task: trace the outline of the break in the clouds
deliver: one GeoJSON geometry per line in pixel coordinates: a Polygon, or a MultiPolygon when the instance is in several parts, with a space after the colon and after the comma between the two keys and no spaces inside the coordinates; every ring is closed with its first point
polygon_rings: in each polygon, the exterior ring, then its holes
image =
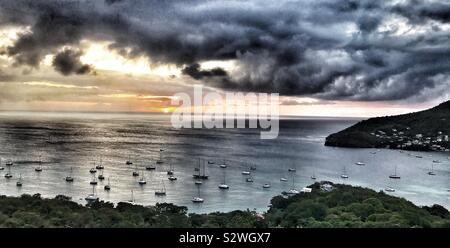
{"type": "Polygon", "coordinates": [[[312,0],[284,1],[210,1],[202,0],[180,1],[147,1],[113,0],[99,1],[73,0],[61,1],[3,0],[0,4],[0,25],[16,25],[29,27],[29,31],[22,33],[15,43],[4,49],[7,55],[14,60],[16,66],[27,66],[37,69],[47,54],[54,54],[53,67],[64,75],[87,73],[91,68],[79,61],[80,54],[69,50],[60,51],[65,47],[79,49],[82,40],[111,41],[109,48],[130,59],[145,55],[153,63],[174,64],[182,68],[183,74],[210,86],[231,90],[275,92],[285,95],[299,95],[331,100],[339,99],[358,100],[394,100],[425,97],[429,95],[436,97],[449,85],[450,61],[450,25],[449,20],[450,4],[437,1],[312,0]],[[223,68],[204,69],[199,66],[203,61],[234,61],[234,68],[227,70],[223,68]]]}

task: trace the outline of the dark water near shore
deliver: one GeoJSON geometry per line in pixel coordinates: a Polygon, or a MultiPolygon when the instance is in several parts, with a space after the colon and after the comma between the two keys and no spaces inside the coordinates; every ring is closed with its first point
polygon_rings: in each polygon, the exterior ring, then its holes
{"type": "Polygon", "coordinates": [[[277,140],[259,140],[259,130],[245,129],[173,129],[167,115],[111,114],[76,114],[0,113],[0,153],[3,168],[6,159],[12,159],[16,164],[11,168],[14,177],[9,180],[3,177],[7,170],[0,171],[0,194],[17,196],[25,193],[30,194],[39,193],[46,197],[53,197],[60,194],[71,196],[74,201],[84,203],[84,197],[93,190],[89,183],[93,176],[89,172],[94,160],[98,162],[101,155],[105,167],[104,176],[110,178],[112,189],[109,193],[103,190],[105,182],[100,182],[96,188],[97,193],[102,200],[114,202],[131,200],[131,190],[137,204],[151,205],[160,202],[168,202],[188,206],[191,212],[227,211],[237,209],[248,209],[266,210],[271,198],[292,186],[292,182],[281,182],[280,177],[292,177],[286,170],[290,167],[296,167],[295,186],[298,190],[314,182],[310,177],[314,173],[318,179],[363,186],[378,190],[391,186],[397,190],[392,195],[401,196],[420,205],[440,204],[450,209],[450,162],[448,153],[411,153],[389,150],[332,148],[323,146],[325,136],[354,124],[356,119],[313,119],[309,118],[285,120],[280,120],[280,134],[277,140]],[[153,172],[144,171],[148,185],[138,186],[138,178],[130,176],[135,167],[124,165],[129,156],[140,169],[155,162],[158,157],[160,148],[164,149],[163,156],[165,161],[172,161],[178,181],[172,182],[167,179],[168,162],[160,166],[153,172]],[[190,200],[198,194],[192,176],[198,157],[217,162],[206,167],[210,178],[201,187],[201,195],[205,200],[204,204],[194,205],[190,200]],[[248,164],[256,165],[257,169],[253,173],[254,183],[247,183],[241,172],[247,169],[248,164]],[[153,192],[160,186],[161,179],[165,182],[167,197],[156,197],[153,192]],[[230,188],[227,192],[219,190],[217,186],[223,181],[224,171],[230,188]],[[40,154],[42,158],[44,170],[40,173],[34,172],[40,154]],[[72,166],[75,183],[66,183],[63,178],[68,175],[72,166]],[[387,177],[393,173],[395,166],[402,179],[393,181],[387,177]],[[434,164],[435,176],[427,176],[434,159],[443,162],[434,164]],[[15,184],[20,173],[23,178],[23,188],[17,188],[15,184]],[[217,165],[225,159],[229,167],[224,170],[217,165]],[[349,176],[348,180],[340,178],[344,166],[349,176]],[[271,183],[271,189],[262,189],[263,183],[271,183]],[[365,166],[355,165],[359,161],[366,162],[365,166]],[[423,158],[412,156],[421,154],[423,158]]]}

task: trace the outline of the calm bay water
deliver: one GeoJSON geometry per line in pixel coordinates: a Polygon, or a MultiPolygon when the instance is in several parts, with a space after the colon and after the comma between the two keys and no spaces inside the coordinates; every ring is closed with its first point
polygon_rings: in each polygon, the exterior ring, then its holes
{"type": "Polygon", "coordinates": [[[96,191],[101,200],[114,202],[127,201],[133,197],[137,204],[152,205],[158,202],[167,202],[186,206],[193,212],[228,211],[238,209],[255,209],[265,211],[272,197],[292,188],[291,174],[286,171],[289,167],[296,167],[295,186],[298,190],[314,182],[310,178],[313,173],[318,179],[363,186],[382,191],[387,186],[397,189],[392,195],[403,197],[420,205],[441,204],[450,210],[450,153],[412,153],[389,150],[332,148],[323,146],[326,136],[356,123],[355,119],[315,119],[305,118],[280,121],[280,137],[274,140],[259,140],[259,130],[243,129],[172,129],[168,115],[107,114],[0,113],[0,153],[3,168],[6,159],[12,159],[15,163],[12,169],[13,179],[3,178],[8,169],[0,172],[0,194],[13,196],[39,193],[45,197],[53,197],[60,194],[70,196],[73,200],[85,204],[84,197],[92,192],[90,168],[102,157],[105,177],[110,178],[112,190],[106,193],[103,188],[107,181],[99,182],[96,191]],[[192,177],[199,157],[216,162],[207,166],[207,172],[211,177],[200,187],[205,203],[197,205],[191,202],[192,197],[197,195],[197,188],[192,177]],[[163,157],[166,163],[158,166],[156,171],[145,171],[145,165],[155,164],[160,148],[164,148],[163,157]],[[136,164],[145,175],[148,185],[138,186],[139,177],[131,176],[136,164]],[[241,172],[248,169],[249,163],[258,167],[252,174],[255,182],[247,183],[241,172]],[[174,165],[177,181],[171,182],[167,180],[168,160],[174,165]],[[155,189],[160,188],[161,180],[166,184],[167,196],[158,198],[154,193],[155,189]],[[34,172],[39,156],[43,158],[43,172],[34,172]],[[72,166],[75,181],[71,184],[64,181],[72,166]],[[217,187],[225,178],[231,189],[224,191],[217,187]],[[435,176],[426,175],[434,160],[439,160],[443,163],[434,163],[435,176]],[[402,180],[392,180],[387,177],[394,172],[395,166],[402,180]],[[21,173],[23,180],[23,188],[16,188],[16,182],[21,173]],[[228,169],[222,169],[218,166],[223,160],[227,160],[228,169]],[[130,156],[135,165],[129,166],[124,163],[130,156]],[[345,168],[349,179],[339,178],[345,168]],[[263,183],[271,183],[271,189],[262,189],[263,183]],[[290,182],[280,182],[281,177],[288,177],[290,182]],[[355,165],[357,161],[366,162],[365,166],[355,165]],[[424,158],[416,158],[419,154],[424,158]]]}

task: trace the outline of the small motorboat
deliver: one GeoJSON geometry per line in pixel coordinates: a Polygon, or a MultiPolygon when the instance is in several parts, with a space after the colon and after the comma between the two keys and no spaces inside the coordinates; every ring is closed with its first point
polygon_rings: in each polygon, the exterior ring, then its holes
{"type": "Polygon", "coordinates": [[[196,180],[195,183],[195,185],[201,185],[204,183],[202,181],[198,180],[196,180]]]}
{"type": "Polygon", "coordinates": [[[262,187],[265,189],[267,189],[271,187],[272,186],[268,183],[264,184],[262,187]]]}
{"type": "Polygon", "coordinates": [[[220,189],[229,189],[229,186],[226,184],[221,184],[217,187],[220,189]]]}
{"type": "Polygon", "coordinates": [[[385,190],[387,192],[395,192],[395,189],[390,187],[386,187],[385,190]]]}
{"type": "Polygon", "coordinates": [[[289,168],[288,171],[291,172],[296,172],[296,169],[294,168],[289,168]]]}
{"type": "Polygon", "coordinates": [[[356,162],[355,164],[359,166],[365,166],[365,163],[361,162],[356,162]]]}
{"type": "Polygon", "coordinates": [[[176,177],[172,175],[172,177],[171,175],[168,179],[171,181],[175,181],[178,179],[176,177]]]}
{"type": "Polygon", "coordinates": [[[252,173],[249,171],[242,171],[242,175],[249,175],[252,173]]]}
{"type": "Polygon", "coordinates": [[[151,166],[146,166],[146,170],[156,170],[156,166],[155,166],[149,165],[151,166]]]}
{"type": "Polygon", "coordinates": [[[199,197],[194,197],[192,200],[193,203],[203,203],[204,201],[204,199],[199,197]]]}
{"type": "Polygon", "coordinates": [[[254,179],[252,177],[248,177],[247,179],[246,177],[246,182],[252,183],[253,181],[254,183],[254,179]]]}
{"type": "Polygon", "coordinates": [[[92,174],[97,172],[98,171],[94,168],[91,168],[89,172],[92,173],[92,174]]]}
{"type": "Polygon", "coordinates": [[[279,181],[283,182],[287,182],[289,180],[287,178],[283,177],[279,179],[281,180],[279,181]]]}

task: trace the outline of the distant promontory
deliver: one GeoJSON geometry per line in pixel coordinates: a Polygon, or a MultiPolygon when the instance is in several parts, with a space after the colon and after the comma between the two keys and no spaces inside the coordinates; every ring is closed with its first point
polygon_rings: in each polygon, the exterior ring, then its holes
{"type": "Polygon", "coordinates": [[[450,133],[450,100],[433,108],[418,112],[395,116],[371,118],[360,122],[340,132],[329,135],[326,139],[325,145],[330,146],[356,148],[381,148],[398,149],[420,151],[449,151],[450,147],[450,143],[449,139],[450,133]]]}

